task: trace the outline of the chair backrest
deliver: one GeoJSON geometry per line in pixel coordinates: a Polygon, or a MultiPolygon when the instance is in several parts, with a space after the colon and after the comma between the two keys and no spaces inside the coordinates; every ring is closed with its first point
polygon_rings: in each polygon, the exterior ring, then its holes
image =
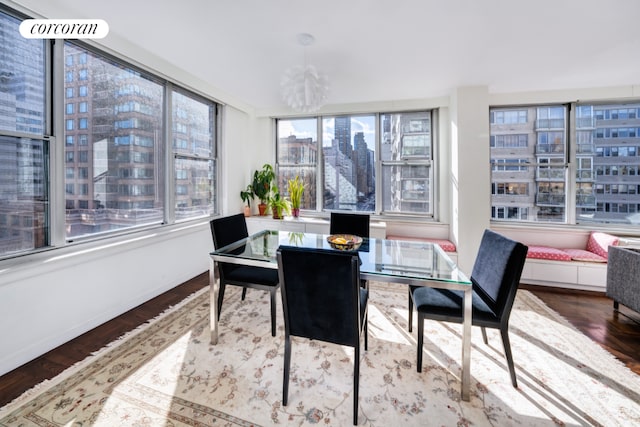
{"type": "Polygon", "coordinates": [[[485,230],[472,271],[471,279],[476,292],[500,319],[505,314],[509,313],[513,304],[526,258],[528,247],[490,230],[485,230]]]}
{"type": "Polygon", "coordinates": [[[370,238],[370,216],[366,214],[359,214],[336,212],[332,212],[330,220],[330,234],[351,234],[366,238],[370,238]]]}
{"type": "MultiPolygon", "coordinates": [[[[244,214],[240,213],[235,215],[228,216],[214,219],[210,221],[210,227],[215,250],[219,249],[244,238],[248,237],[248,231],[244,214]]],[[[223,278],[231,274],[232,271],[237,269],[240,265],[224,263],[219,263],[219,271],[223,278]]],[[[240,253],[244,250],[244,246],[234,250],[240,253]]]]}
{"type": "Polygon", "coordinates": [[[359,346],[359,335],[361,327],[360,308],[359,256],[352,252],[342,252],[328,249],[302,248],[281,245],[277,253],[285,328],[285,334],[344,345],[359,346]]]}
{"type": "Polygon", "coordinates": [[[210,226],[215,249],[219,249],[241,239],[248,237],[248,232],[245,218],[243,213],[214,219],[210,221],[210,226]]]}

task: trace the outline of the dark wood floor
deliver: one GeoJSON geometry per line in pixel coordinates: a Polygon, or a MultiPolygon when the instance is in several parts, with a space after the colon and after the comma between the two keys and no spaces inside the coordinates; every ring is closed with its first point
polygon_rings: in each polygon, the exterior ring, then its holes
{"type": "MultiPolygon", "coordinates": [[[[0,377],[0,406],[5,405],[32,387],[46,379],[52,378],[64,370],[126,333],[158,315],[167,308],[180,302],[187,296],[208,285],[208,273],[204,273],[179,286],[51,351],[28,363],[0,377]]],[[[619,313],[613,310],[612,301],[601,294],[589,292],[580,292],[523,285],[522,288],[531,290],[548,305],[563,316],[580,330],[624,362],[635,374],[640,374],[640,314],[621,306],[619,313]]]]}

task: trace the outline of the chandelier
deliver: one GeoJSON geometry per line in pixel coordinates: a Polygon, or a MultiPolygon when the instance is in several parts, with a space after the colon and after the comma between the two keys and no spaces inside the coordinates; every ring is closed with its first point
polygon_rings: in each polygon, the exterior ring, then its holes
{"type": "MultiPolygon", "coordinates": [[[[292,67],[286,70],[282,78],[281,83],[282,94],[284,102],[293,109],[297,111],[306,113],[316,111],[324,105],[327,99],[329,90],[329,85],[327,76],[318,72],[315,66],[306,64],[306,48],[305,51],[304,65],[292,67]]],[[[314,43],[315,39],[311,34],[302,33],[297,36],[298,41],[302,46],[306,47],[314,43]]]]}

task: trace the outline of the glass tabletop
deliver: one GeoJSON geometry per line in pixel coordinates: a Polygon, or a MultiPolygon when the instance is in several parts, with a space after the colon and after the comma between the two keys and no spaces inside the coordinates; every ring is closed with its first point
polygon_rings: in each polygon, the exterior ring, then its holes
{"type": "MultiPolygon", "coordinates": [[[[357,251],[361,262],[360,271],[363,276],[389,280],[396,278],[402,278],[407,280],[448,282],[463,285],[471,285],[470,281],[447,254],[436,244],[427,242],[365,238],[357,251]]],[[[309,233],[265,230],[210,253],[216,260],[241,263],[247,262],[253,265],[264,263],[268,267],[277,268],[276,252],[281,245],[302,247],[332,249],[327,240],[328,235],[309,233]]]]}

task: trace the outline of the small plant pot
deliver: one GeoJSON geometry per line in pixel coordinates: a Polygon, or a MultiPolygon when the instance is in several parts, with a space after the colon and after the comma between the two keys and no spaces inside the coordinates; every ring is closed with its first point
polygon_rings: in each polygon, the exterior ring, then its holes
{"type": "Polygon", "coordinates": [[[246,217],[250,217],[251,215],[251,209],[250,207],[245,205],[244,208],[244,216],[246,217]]]}
{"type": "Polygon", "coordinates": [[[259,213],[260,216],[265,216],[266,214],[267,209],[267,205],[263,203],[262,203],[258,205],[259,213]]]}
{"type": "Polygon", "coordinates": [[[283,218],[282,213],[282,209],[277,208],[273,208],[272,211],[272,215],[273,219],[281,219],[283,218]]]}
{"type": "Polygon", "coordinates": [[[292,216],[296,218],[298,218],[300,214],[300,208],[292,208],[292,216]]]}

